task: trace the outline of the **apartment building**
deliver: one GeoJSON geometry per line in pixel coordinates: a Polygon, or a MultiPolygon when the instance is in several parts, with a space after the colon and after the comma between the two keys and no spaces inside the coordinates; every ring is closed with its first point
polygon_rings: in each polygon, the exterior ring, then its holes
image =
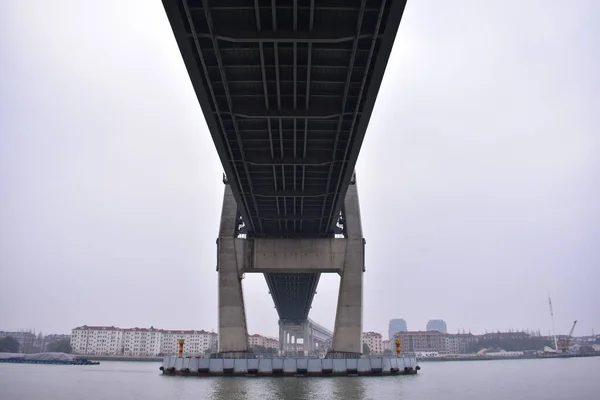
{"type": "Polygon", "coordinates": [[[401,352],[434,352],[436,351],[440,354],[448,354],[446,339],[447,334],[437,331],[409,331],[405,332],[399,332],[395,334],[395,338],[401,338],[401,352]]]}
{"type": "Polygon", "coordinates": [[[253,334],[248,336],[248,345],[251,347],[261,346],[267,348],[271,348],[278,349],[279,345],[279,340],[267,337],[257,334],[253,334]]]}
{"type": "Polygon", "coordinates": [[[362,335],[362,343],[367,344],[369,348],[370,354],[382,354],[384,350],[382,338],[382,334],[375,332],[364,332],[362,335]]]}
{"type": "Polygon", "coordinates": [[[122,354],[123,334],[123,330],[113,326],[89,326],[86,325],[73,329],[71,335],[71,345],[73,353],[77,354],[96,355],[113,355],[122,354]]]}
{"type": "Polygon", "coordinates": [[[148,328],[128,328],[124,329],[112,326],[89,326],[85,325],[72,330],[71,341],[72,353],[86,355],[114,355],[137,356],[155,356],[163,354],[174,354],[178,352],[178,339],[184,339],[184,355],[202,355],[208,350],[217,352],[218,334],[201,330],[163,330],[152,327],[148,328]]]}

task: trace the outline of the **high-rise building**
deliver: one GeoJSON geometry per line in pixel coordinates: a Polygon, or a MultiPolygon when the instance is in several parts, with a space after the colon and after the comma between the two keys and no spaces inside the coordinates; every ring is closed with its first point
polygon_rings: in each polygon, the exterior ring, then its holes
{"type": "Polygon", "coordinates": [[[393,338],[396,333],[400,332],[404,332],[408,330],[406,321],[403,319],[391,319],[389,322],[389,330],[388,332],[390,341],[393,338]]]}
{"type": "Polygon", "coordinates": [[[446,323],[444,320],[440,319],[436,319],[432,320],[429,320],[426,326],[426,330],[429,331],[438,331],[443,333],[447,333],[447,328],[446,323]]]}

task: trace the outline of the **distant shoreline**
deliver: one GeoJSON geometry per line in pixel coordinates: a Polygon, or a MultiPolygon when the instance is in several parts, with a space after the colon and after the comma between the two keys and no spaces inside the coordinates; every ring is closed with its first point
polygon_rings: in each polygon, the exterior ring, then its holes
{"type": "Polygon", "coordinates": [[[518,356],[497,357],[483,356],[473,356],[451,357],[439,357],[419,358],[418,361],[421,362],[440,362],[463,361],[477,361],[500,360],[511,360],[534,359],[545,359],[568,358],[593,357],[600,357],[600,353],[588,353],[584,354],[569,354],[565,355],[561,354],[551,355],[544,355],[538,356],[534,355],[518,356]]]}
{"type": "MultiPolygon", "coordinates": [[[[465,361],[478,361],[503,360],[543,359],[568,358],[593,357],[600,357],[600,353],[588,353],[584,354],[572,354],[562,355],[564,354],[535,356],[536,355],[501,357],[472,356],[450,357],[441,357],[419,358],[418,362],[442,362],[465,361]]],[[[114,361],[137,362],[162,362],[164,357],[152,356],[148,357],[140,356],[125,356],[93,355],[78,355],[79,357],[97,361],[114,361]]]]}
{"type": "Polygon", "coordinates": [[[99,355],[78,355],[78,357],[84,358],[89,360],[100,361],[120,361],[143,362],[162,362],[163,357],[157,357],[149,356],[151,357],[137,356],[115,356],[103,355],[105,356],[99,355]]]}

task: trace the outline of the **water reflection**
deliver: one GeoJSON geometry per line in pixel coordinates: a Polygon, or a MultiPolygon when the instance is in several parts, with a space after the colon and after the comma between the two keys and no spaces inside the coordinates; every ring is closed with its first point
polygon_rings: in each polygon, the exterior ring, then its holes
{"type": "Polygon", "coordinates": [[[216,400],[225,400],[247,398],[248,390],[247,386],[250,380],[233,377],[221,377],[217,378],[209,378],[212,382],[212,392],[209,398],[216,400]]]}
{"type": "Polygon", "coordinates": [[[291,399],[298,400],[328,399],[353,400],[361,400],[370,398],[366,393],[364,380],[360,378],[346,377],[316,378],[297,378],[293,377],[275,378],[261,378],[243,379],[231,377],[233,378],[210,378],[212,392],[209,397],[214,400],[246,399],[267,400],[291,399]]]}
{"type": "Polygon", "coordinates": [[[360,400],[368,398],[365,394],[365,381],[363,378],[351,377],[341,377],[337,378],[331,378],[334,386],[334,399],[356,400],[360,400]]]}
{"type": "Polygon", "coordinates": [[[513,399],[546,400],[550,399],[575,400],[599,398],[600,382],[596,377],[600,368],[600,356],[580,359],[516,360],[470,362],[427,363],[417,376],[301,378],[171,377],[158,375],[157,365],[142,363],[131,363],[105,362],[97,368],[75,368],[64,366],[0,364],[0,399],[37,399],[52,400],[75,399],[98,400],[116,399],[173,400],[235,400],[239,399],[260,400],[311,400],[315,399],[334,400],[436,399],[451,400],[496,400],[513,399]]]}

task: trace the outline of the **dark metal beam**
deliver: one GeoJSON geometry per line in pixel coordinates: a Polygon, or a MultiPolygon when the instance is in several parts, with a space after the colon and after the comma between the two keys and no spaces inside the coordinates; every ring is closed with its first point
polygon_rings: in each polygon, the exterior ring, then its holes
{"type": "MultiPolygon", "coordinates": [[[[297,59],[298,45],[297,43],[293,43],[293,109],[297,111],[297,59]]],[[[297,158],[297,119],[293,119],[293,158],[297,158]]],[[[298,7],[297,0],[293,0],[293,31],[296,33],[298,25],[298,7]]],[[[297,184],[296,180],[297,174],[297,169],[295,164],[292,169],[293,177],[293,190],[297,191],[297,184]]],[[[297,208],[297,198],[293,197],[293,213],[296,214],[297,208]]],[[[293,224],[293,230],[296,231],[296,222],[294,219],[293,224]]]]}
{"type": "MultiPolygon", "coordinates": [[[[327,107],[321,107],[317,109],[305,110],[290,110],[286,109],[280,110],[267,110],[260,107],[245,107],[243,111],[237,111],[232,114],[238,117],[252,119],[282,118],[287,119],[301,118],[316,119],[327,119],[338,118],[344,115],[353,115],[349,112],[341,113],[338,107],[331,106],[327,107]]],[[[233,115],[229,112],[221,111],[222,114],[233,115]]]]}
{"type": "MultiPolygon", "coordinates": [[[[364,91],[364,88],[367,80],[376,43],[376,39],[373,39],[370,47],[369,54],[361,82],[360,93],[359,91],[358,99],[355,106],[355,113],[351,125],[348,139],[344,151],[343,160],[346,160],[352,136],[355,126],[360,105],[364,91]]],[[[386,0],[382,0],[381,8],[379,12],[375,30],[377,32],[379,31],[386,3],[386,0]]],[[[334,216],[336,211],[332,208],[330,211],[327,221],[327,226],[329,227],[335,224],[334,216]],[[331,222],[333,219],[333,224],[331,222]]],[[[340,187],[342,176],[339,175],[335,187],[336,196],[340,196],[338,191],[340,187]]]]}
{"type": "MultiPolygon", "coordinates": [[[[261,69],[261,73],[263,88],[265,105],[265,109],[269,111],[270,107],[269,104],[268,87],[266,75],[265,59],[264,54],[264,48],[263,43],[259,43],[259,49],[261,69]]],[[[255,14],[257,29],[260,33],[262,30],[262,26],[261,22],[259,4],[259,0],[254,1],[255,14]]],[[[274,158],[274,149],[271,126],[271,121],[268,119],[269,146],[271,155],[271,158],[274,158]]],[[[277,191],[277,179],[275,165],[273,165],[272,169],[274,190],[277,191]]],[[[279,213],[279,205],[277,199],[277,208],[279,213]]],[[[279,227],[281,230],[281,225],[279,222],[279,227]]]]}
{"type": "Polygon", "coordinates": [[[341,164],[342,160],[333,161],[329,156],[312,156],[308,158],[280,157],[275,157],[270,159],[266,158],[252,159],[252,157],[246,159],[245,162],[248,164],[258,166],[269,166],[273,165],[282,166],[327,166],[336,162],[341,164]]]}
{"type": "MultiPolygon", "coordinates": [[[[352,75],[354,71],[354,64],[356,55],[356,51],[358,47],[358,36],[353,45],[353,51],[350,58],[348,69],[346,82],[342,99],[342,103],[341,110],[345,110],[349,92],[352,75]]],[[[339,119],[332,152],[332,158],[335,160],[337,153],[337,148],[339,141],[340,132],[342,128],[343,120],[342,115],[339,119]]],[[[357,22],[356,32],[359,36],[362,27],[365,7],[366,7],[366,0],[362,0],[357,22]]],[[[333,168],[333,165],[330,165],[326,188],[329,192],[333,168]]],[[[324,198],[322,206],[322,219],[325,215],[326,197],[324,198]]],[[[320,232],[322,228],[323,220],[321,220],[319,227],[320,232]]],[[[324,229],[328,229],[327,225],[324,229]]],[[[385,0],[383,2],[385,5],[385,0]]]]}
{"type": "MultiPolygon", "coordinates": [[[[315,68],[333,70],[346,70],[347,66],[331,64],[322,63],[313,63],[313,67],[315,68]]],[[[231,64],[227,65],[227,70],[236,69],[247,70],[251,68],[258,68],[261,66],[259,64],[251,63],[245,63],[243,64],[231,64]]],[[[280,63],[280,68],[293,68],[293,64],[280,63]]],[[[218,70],[218,66],[214,65],[207,65],[208,70],[218,70]]],[[[273,68],[276,66],[273,64],[265,64],[265,67],[269,68],[273,68]]],[[[319,49],[313,49],[316,53],[319,49]]],[[[360,66],[356,68],[361,68],[360,66]]]]}
{"type": "Polygon", "coordinates": [[[260,216],[254,216],[257,218],[264,220],[276,221],[295,220],[301,220],[306,221],[313,220],[317,220],[321,219],[321,214],[317,211],[313,211],[309,212],[305,211],[302,215],[298,214],[294,215],[295,214],[287,214],[281,213],[264,211],[260,216]]]}
{"type": "Polygon", "coordinates": [[[322,190],[315,189],[293,190],[284,190],[262,189],[258,189],[254,191],[255,196],[260,197],[276,197],[305,198],[316,198],[321,197],[326,195],[322,190]]]}
{"type": "MultiPolygon", "coordinates": [[[[262,31],[258,32],[253,30],[245,31],[241,30],[236,32],[232,32],[228,31],[214,34],[214,37],[219,40],[235,43],[325,43],[329,44],[340,43],[356,40],[373,38],[373,34],[364,34],[357,36],[355,31],[338,32],[334,30],[326,30],[309,32],[303,31],[262,31]]],[[[201,38],[211,38],[211,33],[197,32],[197,36],[201,38]]]]}
{"type": "MultiPolygon", "coordinates": [[[[307,60],[306,90],[305,97],[305,110],[309,111],[310,97],[311,75],[312,53],[312,43],[308,43],[307,60]]],[[[313,32],[314,20],[314,15],[315,7],[314,0],[310,0],[309,19],[309,24],[308,28],[309,32],[313,32]]],[[[306,158],[307,152],[308,128],[308,119],[305,117],[304,122],[305,129],[304,130],[303,153],[303,158],[306,158]]],[[[305,186],[306,168],[304,165],[302,168],[301,190],[304,190],[305,186]]],[[[302,215],[304,208],[304,198],[301,198],[300,212],[302,215]]],[[[300,220],[300,229],[303,230],[303,222],[300,220]]]]}
{"type": "MultiPolygon", "coordinates": [[[[331,11],[358,11],[358,8],[345,5],[342,1],[338,4],[329,4],[321,5],[315,8],[316,10],[331,11]]],[[[252,11],[256,7],[242,5],[238,4],[232,5],[215,5],[210,7],[214,10],[225,11],[252,11]]],[[[287,5],[280,5],[276,7],[282,10],[291,11],[293,6],[287,5]]],[[[308,6],[298,6],[298,10],[308,11],[311,8],[308,6]]],[[[201,10],[203,7],[195,6],[190,6],[190,9],[197,10],[201,10]]],[[[378,8],[368,8],[367,11],[376,12],[378,11],[378,8]]],[[[263,6],[259,8],[269,10],[272,8],[269,6],[263,6]]]]}
{"type": "MultiPolygon", "coordinates": [[[[224,86],[226,94],[228,95],[227,100],[229,110],[233,110],[233,106],[231,98],[224,67],[221,58],[217,41],[213,34],[214,29],[211,14],[208,5],[208,0],[202,0],[203,7],[215,54],[221,75],[222,85],[224,86]]],[[[244,161],[244,151],[243,144],[239,130],[235,118],[232,118],[232,121],[236,136],[236,140],[238,144],[241,157],[244,161]]],[[[248,168],[244,164],[244,170],[248,179],[248,183],[251,194],[253,190],[248,168]]],[[[186,9],[186,13],[190,22],[190,26],[194,32],[195,30],[194,25],[192,22],[192,18],[189,12],[189,9],[186,9]]],[[[254,204],[255,211],[258,215],[259,211],[256,199],[252,194],[251,198],[254,204]]],[[[262,231],[262,223],[259,218],[260,231],[262,231]]],[[[183,0],[184,7],[187,7],[187,0],[183,0]]],[[[256,227],[251,223],[255,231],[256,227]]],[[[195,36],[195,41],[198,41],[195,36]]]]}

